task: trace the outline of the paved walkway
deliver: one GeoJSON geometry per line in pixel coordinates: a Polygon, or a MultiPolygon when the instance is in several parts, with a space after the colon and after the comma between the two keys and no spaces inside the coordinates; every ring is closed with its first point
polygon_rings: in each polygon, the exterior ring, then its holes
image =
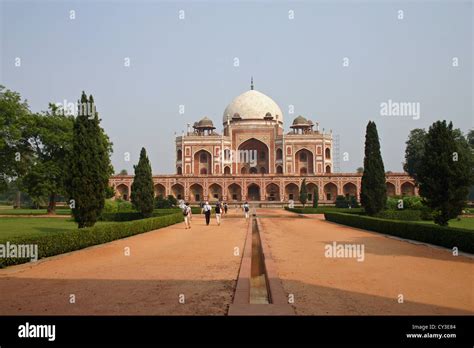
{"type": "Polygon", "coordinates": [[[224,218],[221,226],[216,226],[215,218],[211,219],[212,226],[205,226],[203,215],[193,215],[193,228],[187,231],[182,223],[154,231],[44,260],[34,264],[19,265],[0,270],[0,315],[22,314],[89,315],[225,315],[231,302],[240,264],[247,223],[239,210],[236,218],[224,218]],[[69,303],[71,293],[75,295],[76,304],[69,303]],[[234,256],[234,247],[240,248],[240,256],[234,256]],[[125,247],[130,248],[130,256],[124,256],[125,247]],[[184,295],[185,304],[179,303],[180,294],[184,295]]]}
{"type": "Polygon", "coordinates": [[[289,294],[294,294],[295,301],[294,306],[297,314],[314,315],[341,315],[446,314],[474,314],[474,259],[462,256],[453,257],[449,250],[420,245],[389,238],[381,234],[369,232],[324,221],[320,216],[308,218],[295,218],[296,214],[269,209],[258,209],[257,214],[262,217],[263,235],[269,246],[285,291],[289,294]],[[365,257],[361,263],[353,258],[325,258],[325,246],[334,242],[344,244],[364,244],[365,257]],[[398,303],[398,295],[403,295],[403,304],[398,303]]]}

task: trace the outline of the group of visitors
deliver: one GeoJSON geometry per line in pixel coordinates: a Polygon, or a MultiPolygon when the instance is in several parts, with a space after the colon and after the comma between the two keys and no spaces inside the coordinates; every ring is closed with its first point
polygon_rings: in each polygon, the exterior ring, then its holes
{"type": "MultiPolygon", "coordinates": [[[[220,225],[222,216],[228,214],[228,206],[227,202],[217,201],[214,208],[217,225],[220,225]]],[[[185,225],[185,229],[191,228],[192,210],[188,202],[184,203],[184,201],[180,206],[182,210],[184,218],[185,225]]],[[[205,217],[205,220],[207,227],[210,223],[212,208],[208,201],[201,204],[201,213],[203,213],[205,217]]],[[[250,209],[248,202],[245,202],[242,207],[246,219],[250,218],[249,217],[249,213],[250,209]]]]}
{"type": "MultiPolygon", "coordinates": [[[[228,211],[228,206],[226,202],[217,201],[214,208],[215,210],[215,214],[217,225],[220,225],[222,215],[226,215],[228,211]]],[[[205,217],[206,225],[210,225],[210,220],[212,209],[211,205],[210,205],[207,200],[202,206],[202,213],[204,213],[205,217]]]]}

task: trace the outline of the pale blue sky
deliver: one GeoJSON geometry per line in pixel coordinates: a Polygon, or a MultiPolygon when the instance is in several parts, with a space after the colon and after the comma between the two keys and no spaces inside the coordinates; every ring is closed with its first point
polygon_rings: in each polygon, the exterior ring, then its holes
{"type": "Polygon", "coordinates": [[[365,129],[368,120],[375,120],[379,131],[386,170],[400,171],[409,129],[428,126],[437,119],[449,119],[465,132],[473,126],[473,3],[468,1],[404,2],[323,1],[280,2],[260,1],[233,2],[87,1],[0,1],[1,59],[0,84],[17,91],[28,101],[33,111],[46,110],[48,102],[76,101],[82,90],[93,94],[105,129],[114,143],[113,165],[117,171],[125,167],[130,173],[142,146],[148,150],[154,173],[174,173],[174,136],[205,115],[211,118],[220,131],[223,110],[234,97],[249,89],[250,75],[254,76],[255,88],[273,98],[283,110],[286,130],[296,115],[303,114],[340,137],[341,171],[353,171],[362,164],[365,129]],[[390,100],[405,102],[420,102],[421,118],[380,116],[380,103],[390,100]],[[132,153],[131,163],[123,160],[124,151],[132,153]],[[124,57],[131,57],[131,67],[124,68],[124,57]],[[459,57],[459,67],[452,67],[452,57],[459,57]],[[349,152],[349,162],[342,161],[342,152],[349,152]],[[185,104],[185,115],[179,115],[179,104],[185,104]],[[234,56],[240,59],[240,67],[233,67],[234,56]],[[344,56],[350,59],[349,67],[342,66],[344,56]],[[288,113],[289,104],[296,106],[294,115],[288,113]],[[179,10],[185,10],[185,20],[179,20],[179,10]],[[21,57],[21,67],[15,67],[15,57],[21,57]],[[399,9],[404,11],[404,20],[397,19],[399,9]],[[76,12],[76,20],[69,19],[71,9],[76,12]],[[288,19],[290,10],[294,10],[294,19],[288,19]]]}

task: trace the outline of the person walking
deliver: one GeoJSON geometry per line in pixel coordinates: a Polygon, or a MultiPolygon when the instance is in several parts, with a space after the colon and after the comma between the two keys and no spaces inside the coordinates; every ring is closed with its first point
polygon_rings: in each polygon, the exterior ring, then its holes
{"type": "Polygon", "coordinates": [[[210,221],[211,212],[212,208],[209,204],[208,201],[206,201],[203,206],[202,211],[204,212],[205,216],[206,225],[209,225],[210,221]]]}
{"type": "Polygon", "coordinates": [[[243,209],[245,214],[245,218],[248,219],[249,217],[249,205],[247,201],[246,201],[243,206],[243,209]]]}
{"type": "Polygon", "coordinates": [[[191,219],[192,211],[190,207],[188,202],[186,202],[182,209],[184,218],[185,225],[185,229],[191,228],[191,219]]]}
{"type": "Polygon", "coordinates": [[[224,202],[224,215],[227,215],[228,210],[228,206],[226,202],[224,202]]]}
{"type": "Polygon", "coordinates": [[[216,204],[215,209],[216,220],[218,225],[220,226],[221,218],[222,207],[221,202],[218,201],[216,204]]]}

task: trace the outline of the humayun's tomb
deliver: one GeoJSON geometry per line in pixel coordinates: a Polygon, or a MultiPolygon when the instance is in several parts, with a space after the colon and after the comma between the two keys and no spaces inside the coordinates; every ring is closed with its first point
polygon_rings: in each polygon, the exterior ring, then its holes
{"type": "MultiPolygon", "coordinates": [[[[299,116],[293,120],[290,132],[284,134],[283,123],[283,113],[280,108],[272,99],[260,92],[254,90],[252,81],[251,89],[235,98],[225,109],[223,115],[223,130],[222,134],[215,131],[216,127],[210,119],[205,117],[191,127],[188,125],[187,133],[176,137],[176,174],[166,175],[154,175],[155,194],[165,196],[172,195],[196,205],[205,200],[214,201],[218,199],[233,203],[252,201],[270,205],[286,203],[291,199],[298,201],[300,183],[306,178],[309,202],[313,199],[313,192],[317,190],[320,204],[334,203],[337,195],[355,196],[359,199],[362,173],[333,173],[333,143],[332,132],[321,131],[318,123],[299,116]]],[[[391,173],[386,175],[387,194],[391,196],[396,195],[414,195],[418,193],[412,178],[405,173],[391,173]]],[[[110,183],[114,188],[117,196],[129,201],[133,175],[117,175],[110,178],[110,183]]]]}

